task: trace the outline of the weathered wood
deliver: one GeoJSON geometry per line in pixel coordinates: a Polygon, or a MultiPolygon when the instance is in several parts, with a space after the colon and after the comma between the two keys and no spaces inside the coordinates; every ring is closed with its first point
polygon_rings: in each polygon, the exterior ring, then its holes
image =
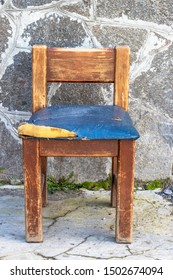
{"type": "MultiPolygon", "coordinates": [[[[108,125],[99,117],[99,121],[92,126],[91,118],[85,118],[79,129],[76,124],[79,119],[72,118],[72,107],[64,112],[64,107],[55,120],[51,111],[50,118],[48,112],[45,112],[47,108],[41,111],[41,118],[37,114],[33,114],[30,120],[31,124],[60,128],[75,132],[74,127],[79,135],[77,139],[56,140],[23,138],[24,175],[25,183],[25,205],[26,227],[26,240],[29,242],[42,242],[42,206],[46,206],[47,194],[46,182],[47,168],[47,156],[71,156],[76,157],[80,156],[107,157],[112,157],[112,193],[111,198],[113,207],[117,206],[116,215],[116,241],[120,243],[131,243],[132,237],[133,198],[135,141],[139,136],[128,117],[123,119],[123,114],[124,110],[121,110],[121,116],[114,115],[107,119],[108,123],[113,123],[113,127],[107,132],[108,125]],[[65,124],[59,123],[63,118],[64,115],[69,117],[71,111],[71,117],[67,119],[65,124]],[[93,132],[98,128],[104,127],[98,137],[98,129],[96,135],[93,132]],[[81,127],[86,131],[90,131],[92,133],[83,136],[81,127]],[[117,127],[115,132],[113,128],[116,121],[117,127]],[[45,122],[51,120],[55,125],[45,122]],[[128,127],[134,128],[131,132],[128,127]],[[43,123],[35,123],[43,121],[43,123]]],[[[128,47],[118,47],[115,49],[65,49],[56,48],[51,49],[44,46],[33,46],[33,113],[47,105],[47,82],[114,82],[114,99],[113,103],[127,110],[128,106],[129,61],[129,56],[130,52],[128,47]]],[[[100,114],[105,117],[105,107],[100,114]]],[[[37,132],[31,136],[37,137],[37,132]]],[[[49,132],[45,138],[50,138],[49,132]]],[[[81,116],[78,110],[77,116],[81,116]]],[[[94,114],[95,122],[97,119],[94,114]]]]}
{"type": "Polygon", "coordinates": [[[39,152],[39,141],[35,140],[23,139],[23,148],[24,170],[24,176],[25,198],[25,210],[26,232],[26,238],[27,242],[42,242],[42,201],[41,178],[41,162],[39,152]]]}
{"type": "Polygon", "coordinates": [[[116,53],[115,58],[116,63],[115,70],[115,84],[114,88],[115,92],[114,97],[114,104],[115,104],[123,108],[127,111],[128,109],[128,100],[129,80],[129,68],[130,54],[130,50],[129,48],[124,46],[119,46],[121,47],[116,47],[115,52],[116,53]]]}
{"type": "Polygon", "coordinates": [[[135,145],[135,141],[129,140],[120,140],[119,143],[118,167],[118,174],[117,191],[117,195],[116,218],[116,241],[119,243],[132,243],[132,237],[133,215],[133,204],[134,182],[134,167],[135,145]]]}
{"type": "MultiPolygon", "coordinates": [[[[114,89],[114,93],[113,104],[121,107],[125,109],[126,111],[128,108],[128,94],[129,74],[129,57],[130,53],[128,47],[117,47],[115,50],[115,72],[114,89]]],[[[117,168],[117,159],[113,157],[112,162],[112,174],[113,180],[111,192],[111,199],[112,207],[116,207],[116,190],[117,180],[116,176],[117,168]]]]}
{"type": "Polygon", "coordinates": [[[42,183],[42,206],[45,207],[47,206],[47,158],[45,157],[41,157],[41,167],[42,183]]]}
{"type": "Polygon", "coordinates": [[[43,156],[50,156],[48,157],[55,156],[70,156],[75,157],[84,156],[88,157],[92,156],[97,157],[108,157],[117,156],[118,150],[117,145],[118,147],[118,141],[116,140],[92,140],[94,141],[86,140],[77,140],[73,141],[65,140],[40,140],[40,155],[43,156]]]}
{"type": "Polygon", "coordinates": [[[112,179],[111,194],[111,203],[112,207],[114,207],[115,209],[116,205],[116,197],[117,181],[117,157],[113,157],[112,160],[112,179]]]}
{"type": "Polygon", "coordinates": [[[32,111],[35,112],[40,109],[46,106],[47,104],[47,47],[43,45],[42,46],[38,45],[40,46],[34,45],[32,51],[32,96],[33,94],[32,103],[32,111]]]}
{"type": "Polygon", "coordinates": [[[80,51],[76,49],[71,49],[67,48],[67,49],[54,48],[52,49],[48,49],[47,55],[48,59],[48,63],[47,80],[51,82],[59,81],[60,82],[64,81],[65,82],[114,82],[114,49],[80,49],[80,51]]]}

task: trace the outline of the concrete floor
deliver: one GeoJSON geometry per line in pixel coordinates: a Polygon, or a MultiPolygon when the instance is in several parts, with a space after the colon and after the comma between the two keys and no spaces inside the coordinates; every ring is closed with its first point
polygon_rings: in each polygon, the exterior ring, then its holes
{"type": "MultiPolygon", "coordinates": [[[[1,191],[0,199],[0,258],[2,260],[64,260],[90,260],[94,259],[119,260],[173,260],[173,204],[156,193],[159,191],[139,191],[135,193],[134,210],[134,223],[133,244],[116,244],[114,240],[114,234],[115,228],[114,224],[115,214],[115,209],[110,207],[110,191],[95,191],[95,192],[83,190],[81,194],[64,197],[59,200],[52,198],[49,200],[47,208],[43,208],[43,215],[44,243],[26,243],[24,233],[24,212],[23,191],[6,191],[2,191],[3,187],[0,187],[1,191]]],[[[10,187],[4,187],[7,190],[10,187]]]]}

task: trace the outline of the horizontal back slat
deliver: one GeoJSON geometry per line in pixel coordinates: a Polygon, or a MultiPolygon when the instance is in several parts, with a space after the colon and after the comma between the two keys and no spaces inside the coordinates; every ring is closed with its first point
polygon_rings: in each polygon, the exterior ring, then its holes
{"type": "Polygon", "coordinates": [[[49,48],[47,51],[47,81],[52,82],[113,82],[115,77],[114,74],[114,68],[115,70],[114,62],[115,58],[114,49],[79,49],[71,49],[49,48]]]}

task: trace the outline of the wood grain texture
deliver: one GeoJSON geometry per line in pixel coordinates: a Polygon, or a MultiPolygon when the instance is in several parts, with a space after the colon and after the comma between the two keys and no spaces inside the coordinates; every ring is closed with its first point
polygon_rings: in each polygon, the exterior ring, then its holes
{"type": "Polygon", "coordinates": [[[26,238],[26,242],[42,242],[43,237],[42,236],[42,200],[41,177],[41,162],[39,152],[39,141],[35,140],[23,139],[23,148],[24,170],[24,176],[25,198],[25,206],[26,238]]]}
{"type": "Polygon", "coordinates": [[[112,179],[111,194],[111,203],[112,207],[114,207],[115,209],[116,205],[116,198],[117,182],[117,157],[113,157],[112,160],[112,179]]]}
{"type": "Polygon", "coordinates": [[[129,48],[124,46],[119,46],[121,47],[116,47],[115,52],[115,62],[116,60],[115,69],[115,84],[114,88],[115,88],[114,100],[114,104],[119,106],[123,108],[127,111],[128,109],[128,101],[129,81],[129,76],[130,50],[129,48]]]}
{"type": "Polygon", "coordinates": [[[47,54],[48,59],[47,80],[50,82],[94,82],[114,82],[114,50],[112,49],[64,49],[56,48],[50,49],[49,47],[47,54]]]}
{"type": "Polygon", "coordinates": [[[41,157],[41,174],[42,178],[41,176],[42,182],[42,206],[45,207],[47,206],[47,157],[41,157]]]}
{"type": "Polygon", "coordinates": [[[97,156],[104,157],[108,157],[117,156],[118,150],[118,141],[116,140],[92,140],[94,141],[88,140],[77,140],[73,141],[65,140],[40,140],[40,155],[43,156],[70,156],[74,157],[83,156],[93,157],[91,156],[99,157],[97,156]]]}
{"type": "Polygon", "coordinates": [[[134,167],[135,145],[135,141],[129,140],[120,140],[119,143],[118,167],[118,172],[117,193],[117,197],[116,202],[117,200],[116,215],[116,241],[119,243],[131,243],[132,241],[133,214],[133,205],[134,183],[134,167]]]}
{"type": "Polygon", "coordinates": [[[39,46],[35,45],[32,49],[32,97],[33,95],[32,102],[32,111],[35,112],[40,109],[46,106],[47,104],[47,47],[43,45],[42,46],[38,45],[39,46]]]}

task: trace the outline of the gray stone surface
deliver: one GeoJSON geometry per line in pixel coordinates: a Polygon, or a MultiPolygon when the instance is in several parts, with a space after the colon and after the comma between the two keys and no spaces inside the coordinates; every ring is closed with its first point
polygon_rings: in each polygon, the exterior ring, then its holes
{"type": "MultiPolygon", "coordinates": [[[[51,3],[52,1],[53,3],[53,0],[26,0],[28,1],[20,0],[12,0],[12,4],[17,8],[23,9],[31,6],[40,6],[51,3]]],[[[54,1],[55,2],[59,2],[59,0],[55,0],[57,1],[54,1]]]]}
{"type": "Polygon", "coordinates": [[[113,100],[113,90],[112,86],[108,84],[88,83],[73,83],[75,84],[71,83],[64,84],[62,83],[58,85],[57,86],[53,84],[49,91],[49,100],[50,104],[54,105],[58,104],[63,105],[63,104],[67,105],[68,104],[72,105],[76,104],[83,105],[89,104],[87,105],[101,105],[109,103],[110,105],[113,100]]]}
{"type": "Polygon", "coordinates": [[[111,160],[108,158],[95,158],[91,157],[81,158],[67,158],[69,157],[64,158],[60,157],[60,158],[56,157],[58,158],[50,158],[48,162],[50,163],[48,164],[49,174],[50,174],[57,179],[60,177],[66,176],[73,172],[74,174],[74,178],[76,182],[93,181],[98,181],[107,178],[109,171],[111,167],[111,160]],[[96,177],[96,173],[97,175],[97,180],[96,177]]]}
{"type": "Polygon", "coordinates": [[[80,194],[65,197],[60,196],[57,201],[56,195],[50,198],[47,208],[43,208],[43,215],[44,243],[26,243],[24,235],[24,214],[23,195],[22,191],[12,190],[10,185],[10,189],[3,191],[1,186],[0,205],[0,259],[3,260],[63,260],[93,260],[97,259],[110,260],[173,260],[173,238],[172,234],[173,228],[172,204],[166,200],[155,191],[139,191],[135,194],[134,209],[134,223],[133,244],[116,244],[114,240],[115,222],[115,209],[110,207],[110,192],[100,191],[94,192],[88,191],[84,191],[80,194]]]}
{"type": "Polygon", "coordinates": [[[10,23],[8,19],[4,14],[4,16],[0,15],[0,27],[1,25],[0,32],[0,43],[1,41],[0,46],[0,63],[1,61],[1,57],[2,55],[5,51],[8,46],[8,42],[10,37],[11,37],[12,33],[12,29],[10,25],[10,23]]]}
{"type": "MultiPolygon", "coordinates": [[[[50,12],[50,14],[46,14],[46,16],[28,25],[22,34],[22,38],[30,38],[29,45],[38,44],[45,44],[50,47],[57,47],[55,46],[64,47],[79,47],[83,44],[87,37],[88,37],[81,21],[77,19],[71,18],[67,16],[63,16],[59,14],[50,12]]],[[[92,43],[89,37],[87,41],[90,41],[90,45],[92,48],[92,43]]]]}
{"type": "MultiPolygon", "coordinates": [[[[162,1],[137,1],[69,0],[55,1],[51,0],[37,1],[8,0],[0,2],[0,101],[0,119],[2,130],[0,131],[3,142],[0,148],[1,168],[6,165],[6,174],[10,174],[15,161],[18,165],[16,169],[15,178],[22,179],[21,141],[16,134],[17,125],[22,121],[26,121],[31,113],[31,48],[33,44],[46,44],[51,47],[57,46],[62,47],[90,47],[113,47],[118,44],[129,45],[131,49],[130,90],[130,104],[129,109],[134,123],[141,134],[141,138],[137,142],[136,166],[135,177],[144,180],[172,177],[173,139],[173,118],[172,109],[173,87],[172,75],[173,67],[173,51],[172,47],[173,37],[172,12],[172,0],[162,1]],[[9,162],[5,163],[10,154],[9,162]]],[[[68,84],[65,88],[63,84],[56,85],[52,83],[49,87],[49,104],[76,104],[110,104],[112,100],[111,96],[112,86],[100,84],[74,85],[68,84]]],[[[62,159],[49,159],[49,172],[56,176],[67,175],[73,170],[77,180],[96,180],[109,174],[111,168],[110,159],[62,159]]]]}
{"type": "Polygon", "coordinates": [[[165,24],[172,25],[173,15],[172,17],[173,11],[172,0],[162,0],[157,1],[153,0],[135,0],[133,1],[129,0],[125,1],[117,0],[119,1],[109,0],[98,0],[96,5],[97,9],[96,13],[98,17],[103,17],[110,18],[114,19],[116,17],[120,17],[124,15],[133,20],[140,20],[158,23],[161,24],[165,24]]]}
{"type": "Polygon", "coordinates": [[[22,158],[21,145],[17,139],[17,135],[16,136],[16,141],[14,141],[14,139],[11,134],[9,130],[12,129],[14,134],[17,134],[13,126],[12,125],[9,129],[8,124],[6,121],[6,127],[4,123],[0,122],[0,132],[1,130],[0,137],[0,145],[3,152],[1,157],[0,158],[0,177],[2,180],[23,179],[23,170],[21,158],[22,158]]]}
{"type": "Polygon", "coordinates": [[[79,1],[73,0],[71,1],[64,1],[61,3],[60,4],[60,8],[64,11],[69,13],[76,14],[87,17],[89,17],[91,16],[92,2],[91,0],[87,0],[79,1]]]}
{"type": "Polygon", "coordinates": [[[94,24],[96,25],[91,24],[91,27],[92,33],[96,39],[98,47],[102,46],[103,47],[114,47],[118,45],[126,45],[130,47],[130,51],[131,59],[130,57],[131,65],[137,58],[137,54],[140,49],[144,43],[147,37],[147,33],[146,30],[136,30],[133,28],[126,28],[125,26],[119,27],[115,26],[111,26],[105,23],[106,24],[99,25],[101,24],[94,24]]]}
{"type": "Polygon", "coordinates": [[[1,90],[0,101],[3,106],[9,108],[9,110],[27,111],[31,111],[32,110],[32,106],[31,83],[31,54],[29,53],[23,52],[19,52],[18,54],[13,57],[14,63],[12,64],[7,67],[5,72],[0,81],[0,88],[1,90]]]}

